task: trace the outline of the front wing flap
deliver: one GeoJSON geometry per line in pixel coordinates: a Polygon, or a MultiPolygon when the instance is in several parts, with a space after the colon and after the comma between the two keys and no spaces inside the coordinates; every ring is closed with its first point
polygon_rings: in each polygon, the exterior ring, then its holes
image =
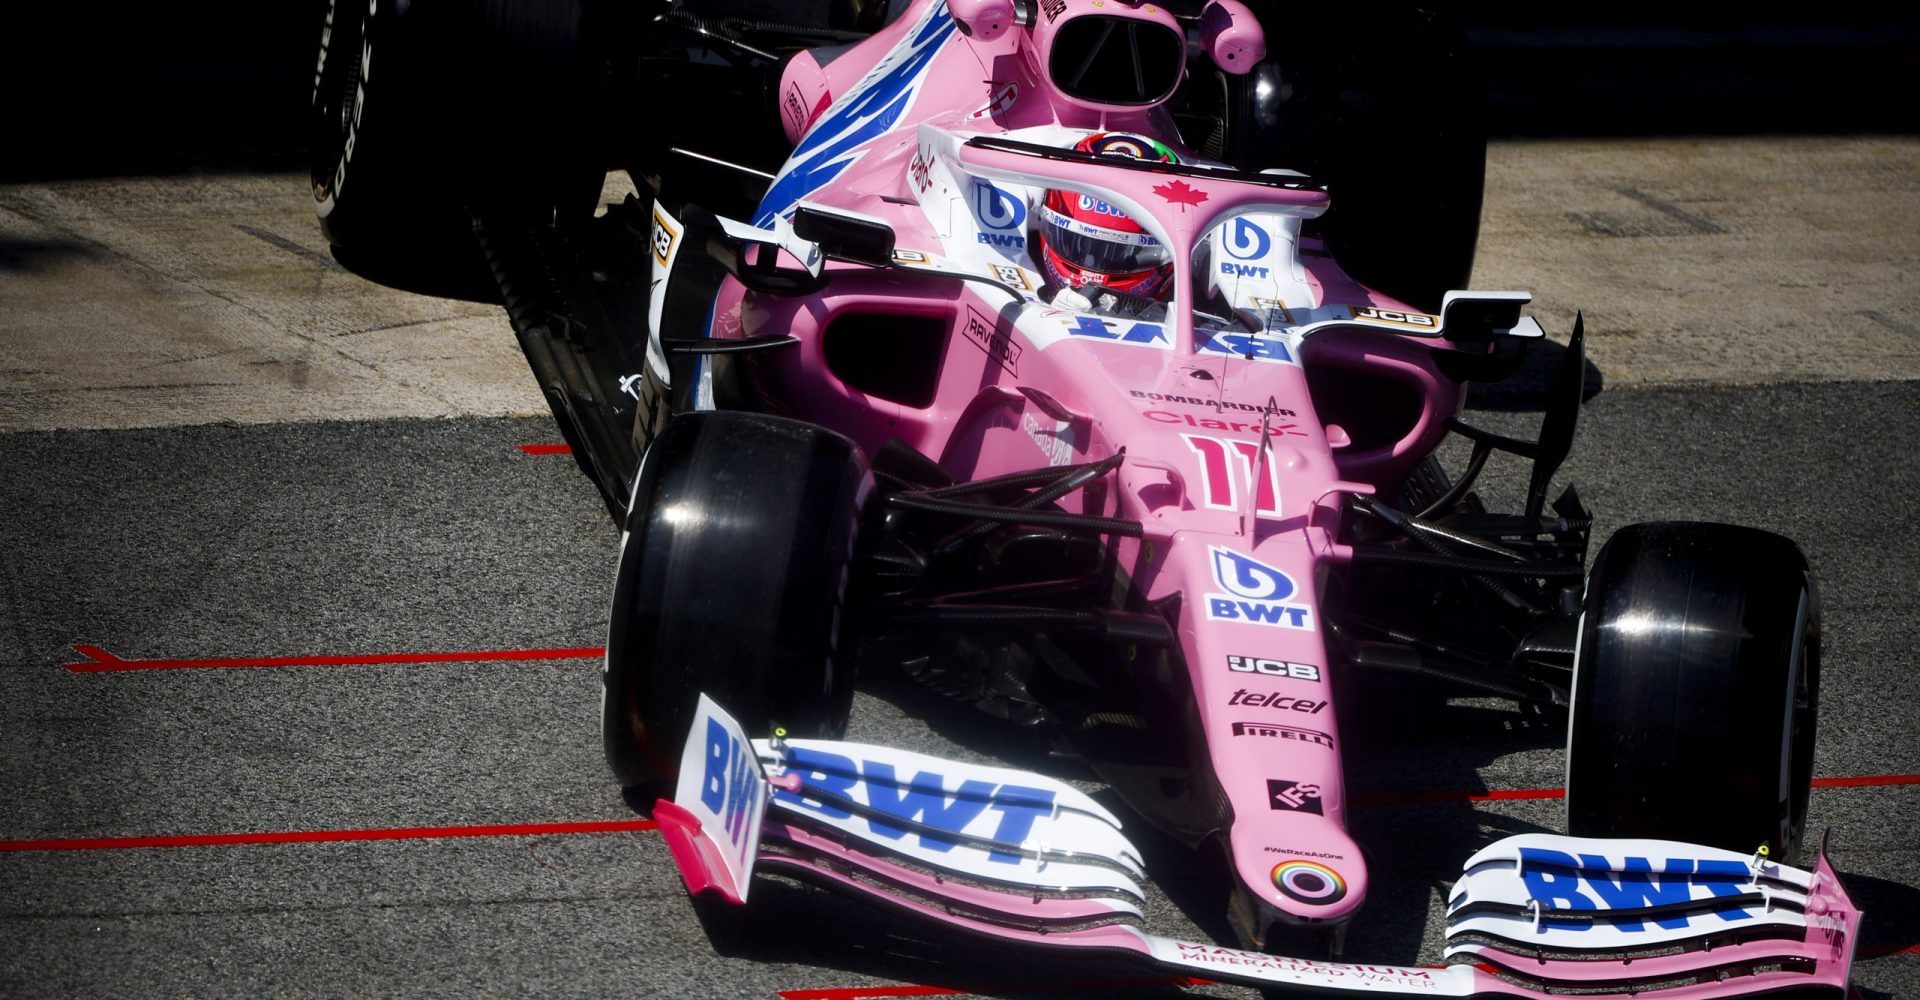
{"type": "Polygon", "coordinates": [[[1811,873],[1690,844],[1523,835],[1493,844],[1472,857],[1449,903],[1448,968],[1422,968],[1313,961],[1164,938],[1142,929],[1142,861],[1113,814],[1073,786],[1045,776],[864,744],[812,740],[752,741],[722,708],[703,695],[685,753],[674,800],[660,802],[655,813],[689,890],[744,904],[753,871],[781,874],[855,896],[966,933],[1029,945],[1105,952],[1190,975],[1309,994],[1470,997],[1631,996],[1682,1000],[1753,995],[1795,988],[1844,992],[1860,917],[1823,855],[1811,873]]]}

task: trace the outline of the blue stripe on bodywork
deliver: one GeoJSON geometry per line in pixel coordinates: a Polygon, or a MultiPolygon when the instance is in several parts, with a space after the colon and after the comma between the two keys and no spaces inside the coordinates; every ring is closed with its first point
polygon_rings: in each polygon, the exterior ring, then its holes
{"type": "Polygon", "coordinates": [[[930,13],[907,42],[907,56],[876,80],[837,103],[803,138],[758,206],[753,225],[767,227],[803,198],[831,182],[858,159],[858,148],[892,128],[916,95],[923,72],[952,35],[956,26],[943,0],[932,8],[930,13]]]}

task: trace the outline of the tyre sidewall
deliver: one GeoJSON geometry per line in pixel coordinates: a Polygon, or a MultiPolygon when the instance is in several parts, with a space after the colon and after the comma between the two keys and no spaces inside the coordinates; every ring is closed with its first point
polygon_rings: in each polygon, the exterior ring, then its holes
{"type": "Polygon", "coordinates": [[[699,694],[712,696],[754,736],[767,736],[776,725],[802,737],[836,737],[843,731],[853,685],[837,655],[838,629],[860,509],[869,482],[863,459],[849,440],[809,424],[752,413],[691,413],[672,419],[643,457],[616,579],[605,670],[604,736],[609,764],[624,785],[652,784],[661,792],[670,783],[699,694]]]}
{"type": "Polygon", "coordinates": [[[1818,596],[1804,558],[1792,541],[1763,531],[1715,524],[1660,523],[1631,526],[1614,535],[1593,563],[1580,630],[1568,737],[1567,794],[1569,831],[1576,835],[1673,839],[1750,852],[1764,841],[1779,859],[1790,859],[1804,823],[1817,701],[1819,633],[1818,596]]]}

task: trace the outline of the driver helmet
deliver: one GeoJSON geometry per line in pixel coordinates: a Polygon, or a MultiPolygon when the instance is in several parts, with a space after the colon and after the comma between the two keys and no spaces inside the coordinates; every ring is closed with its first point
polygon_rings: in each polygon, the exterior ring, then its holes
{"type": "MultiPolygon", "coordinates": [[[[1052,283],[1068,288],[1095,285],[1143,297],[1159,296],[1168,288],[1173,270],[1171,252],[1121,210],[1094,196],[1057,189],[1049,189],[1038,214],[1041,264],[1052,283]]],[[[1120,132],[1098,132],[1081,139],[1073,149],[1097,155],[1129,157],[1150,162],[1179,163],[1179,158],[1167,145],[1148,137],[1120,132]]]]}

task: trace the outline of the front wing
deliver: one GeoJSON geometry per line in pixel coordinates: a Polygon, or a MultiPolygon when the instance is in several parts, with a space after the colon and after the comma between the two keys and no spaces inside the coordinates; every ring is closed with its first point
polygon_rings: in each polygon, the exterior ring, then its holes
{"type": "MultiPolygon", "coordinates": [[[[1823,853],[1809,872],[1706,847],[1663,841],[1597,840],[1538,834],[1509,837],[1470,858],[1448,904],[1447,968],[1423,968],[1313,961],[1159,937],[1141,928],[1142,862],[1114,816],[1078,789],[1044,776],[862,744],[814,740],[752,741],[719,706],[703,695],[683,757],[676,797],[659,802],[655,815],[689,890],[745,905],[753,871],[785,874],[973,934],[1029,945],[1108,953],[1186,974],[1265,988],[1285,987],[1309,994],[1468,997],[1629,996],[1684,1000],[1812,989],[1844,995],[1860,918],[1823,853]]],[[[1310,875],[1312,860],[1277,863],[1274,877],[1310,875]]]]}

